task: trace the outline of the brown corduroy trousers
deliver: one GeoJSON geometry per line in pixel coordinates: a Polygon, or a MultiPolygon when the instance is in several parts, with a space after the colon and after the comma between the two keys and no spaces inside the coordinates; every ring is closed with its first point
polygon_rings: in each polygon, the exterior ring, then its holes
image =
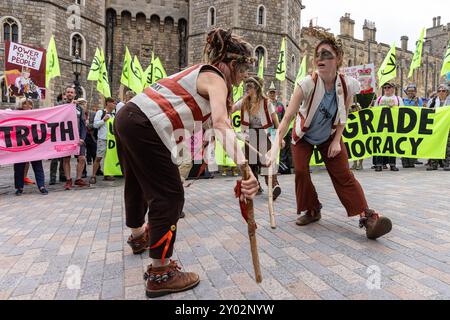
{"type": "MultiPolygon", "coordinates": [[[[172,226],[176,226],[184,204],[184,190],[177,165],[173,163],[170,152],[161,140],[146,115],[135,104],[129,103],[115,116],[114,128],[119,159],[125,180],[124,194],[125,198],[126,225],[131,228],[140,228],[145,222],[145,216],[148,209],[148,220],[150,228],[150,246],[154,245],[172,229],[173,236],[165,258],[171,257],[176,236],[176,229],[172,226]]],[[[150,258],[161,259],[166,241],[160,247],[150,250],[150,258]]]]}
{"type": "MultiPolygon", "coordinates": [[[[347,212],[348,216],[355,216],[361,214],[364,210],[368,208],[363,189],[350,170],[348,161],[348,157],[344,143],[341,141],[341,151],[334,159],[327,156],[329,147],[334,137],[330,137],[330,139],[317,147],[323,158],[327,169],[337,194],[340,200],[347,212]]],[[[302,138],[297,144],[291,146],[293,159],[295,170],[295,188],[297,204],[297,213],[301,213],[302,211],[318,209],[320,204],[316,190],[312,182],[309,168],[309,164],[313,151],[314,147],[302,138]]]]}

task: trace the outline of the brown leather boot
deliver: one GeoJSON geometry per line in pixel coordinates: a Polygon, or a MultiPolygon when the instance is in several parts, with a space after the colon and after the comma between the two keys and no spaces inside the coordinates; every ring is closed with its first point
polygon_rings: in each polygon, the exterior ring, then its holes
{"type": "Polygon", "coordinates": [[[147,225],[146,223],[144,234],[139,237],[134,239],[132,235],[129,236],[127,243],[132,249],[133,250],[133,254],[140,254],[147,250],[150,246],[149,227],[148,223],[147,225]]]}
{"type": "Polygon", "coordinates": [[[147,271],[144,275],[144,280],[146,280],[146,295],[150,298],[154,298],[173,293],[180,292],[192,289],[198,285],[200,281],[199,277],[196,273],[188,272],[180,272],[181,268],[177,265],[176,261],[171,261],[169,265],[161,267],[154,267],[149,264],[147,271]]]}
{"type": "Polygon", "coordinates": [[[300,216],[296,221],[296,224],[300,226],[304,226],[309,224],[315,222],[319,221],[321,218],[321,213],[322,205],[319,205],[321,206],[317,209],[313,210],[308,210],[305,214],[300,216]]]}
{"type": "Polygon", "coordinates": [[[360,228],[366,227],[366,235],[368,239],[374,240],[388,233],[392,230],[392,224],[391,220],[386,217],[380,215],[373,210],[369,209],[365,209],[366,216],[361,218],[359,224],[360,228]]]}

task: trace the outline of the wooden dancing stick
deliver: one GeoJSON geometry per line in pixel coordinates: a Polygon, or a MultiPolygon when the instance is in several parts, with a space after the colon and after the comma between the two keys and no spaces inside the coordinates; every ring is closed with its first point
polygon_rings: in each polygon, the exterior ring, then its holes
{"type": "Polygon", "coordinates": [[[269,189],[268,194],[268,203],[269,213],[270,225],[272,229],[276,229],[276,225],[274,209],[273,202],[273,186],[272,188],[273,182],[273,168],[271,164],[268,168],[268,185],[269,189]]]}
{"type": "MultiPolygon", "coordinates": [[[[252,258],[255,274],[255,278],[257,283],[262,283],[262,276],[260,267],[258,251],[257,249],[256,228],[257,228],[254,216],[253,200],[247,199],[245,205],[247,216],[248,233],[250,241],[251,250],[252,258]]],[[[250,169],[247,160],[243,166],[242,165],[242,170],[243,180],[248,180],[250,177],[250,169]]]]}

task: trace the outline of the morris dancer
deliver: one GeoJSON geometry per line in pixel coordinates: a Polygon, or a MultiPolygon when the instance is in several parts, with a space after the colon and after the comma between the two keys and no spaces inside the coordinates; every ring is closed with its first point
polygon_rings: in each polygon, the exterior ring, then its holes
{"type": "MultiPolygon", "coordinates": [[[[184,205],[184,192],[176,162],[177,146],[184,138],[180,131],[193,133],[194,129],[194,122],[204,123],[210,121],[227,152],[239,166],[245,163],[245,157],[240,148],[233,152],[237,142],[234,131],[228,124],[228,119],[232,106],[232,85],[238,86],[248,75],[248,71],[253,64],[252,49],[250,45],[231,33],[221,29],[215,29],[209,33],[204,51],[207,63],[193,66],[166,79],[161,80],[128,102],[117,115],[114,123],[119,157],[125,179],[125,200],[126,224],[133,231],[129,241],[135,253],[143,252],[149,245],[152,262],[145,274],[147,296],[151,298],[191,289],[199,283],[199,277],[196,273],[182,272],[175,261],[170,261],[176,236],[177,224],[184,205]],[[148,208],[148,226],[144,224],[148,208]]],[[[255,178],[252,174],[249,180],[242,182],[242,194],[248,199],[252,199],[259,187],[255,178]]]]}
{"type": "MultiPolygon", "coordinates": [[[[263,80],[257,77],[249,77],[245,82],[246,96],[237,102],[233,108],[241,111],[241,127],[244,138],[259,152],[266,154],[267,150],[271,148],[271,144],[267,130],[273,126],[277,129],[279,125],[279,122],[275,107],[269,99],[263,94],[263,80]],[[259,149],[266,147],[265,151],[259,149]],[[265,139],[266,143],[260,140],[265,139]]],[[[281,190],[276,175],[273,175],[272,186],[267,185],[269,180],[267,167],[263,166],[261,161],[265,162],[265,159],[260,159],[256,152],[250,149],[246,143],[245,151],[247,159],[249,160],[250,167],[255,177],[258,177],[258,171],[264,176],[266,185],[273,189],[273,201],[281,194],[281,190]]],[[[258,195],[264,191],[259,184],[258,195]]]]}
{"type": "Polygon", "coordinates": [[[275,161],[282,139],[288,130],[291,119],[299,112],[293,131],[293,159],[295,166],[295,186],[297,205],[297,213],[306,212],[297,219],[296,224],[302,226],[321,220],[322,206],[310,177],[309,163],[315,145],[320,151],[336,191],[349,216],[360,216],[360,227],[366,227],[366,234],[369,239],[375,239],[391,231],[392,225],[390,220],[369,209],[362,187],[349,169],[348,156],[341,137],[346,123],[349,109],[352,103],[354,94],[359,92],[359,85],[356,80],[339,74],[338,69],[342,65],[344,53],[341,44],[332,37],[326,36],[315,48],[315,65],[318,71],[301,81],[295,90],[286,113],[280,125],[276,139],[280,143],[270,152],[271,164],[275,161]]]}

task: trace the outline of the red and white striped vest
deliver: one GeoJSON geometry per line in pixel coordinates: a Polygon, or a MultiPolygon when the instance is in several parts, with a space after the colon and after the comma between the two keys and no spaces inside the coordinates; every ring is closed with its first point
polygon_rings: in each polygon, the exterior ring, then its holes
{"type": "MultiPolygon", "coordinates": [[[[261,117],[261,123],[263,128],[265,129],[269,128],[273,126],[273,123],[271,115],[269,112],[268,105],[269,102],[267,98],[264,98],[260,106],[259,114],[261,117]]],[[[250,123],[249,116],[249,110],[243,110],[243,108],[241,108],[241,130],[245,132],[248,131],[250,123]]]]}
{"type": "Polygon", "coordinates": [[[210,102],[198,94],[197,89],[197,79],[201,70],[211,69],[216,71],[223,76],[219,70],[212,66],[199,64],[161,80],[149,87],[145,89],[143,93],[139,94],[130,101],[139,107],[144,114],[148,117],[165,146],[171,151],[175,150],[177,145],[185,140],[186,137],[194,133],[194,129],[198,132],[199,128],[194,128],[195,122],[202,124],[210,120],[211,111],[210,102]],[[187,134],[179,134],[184,131],[187,134]]]}

